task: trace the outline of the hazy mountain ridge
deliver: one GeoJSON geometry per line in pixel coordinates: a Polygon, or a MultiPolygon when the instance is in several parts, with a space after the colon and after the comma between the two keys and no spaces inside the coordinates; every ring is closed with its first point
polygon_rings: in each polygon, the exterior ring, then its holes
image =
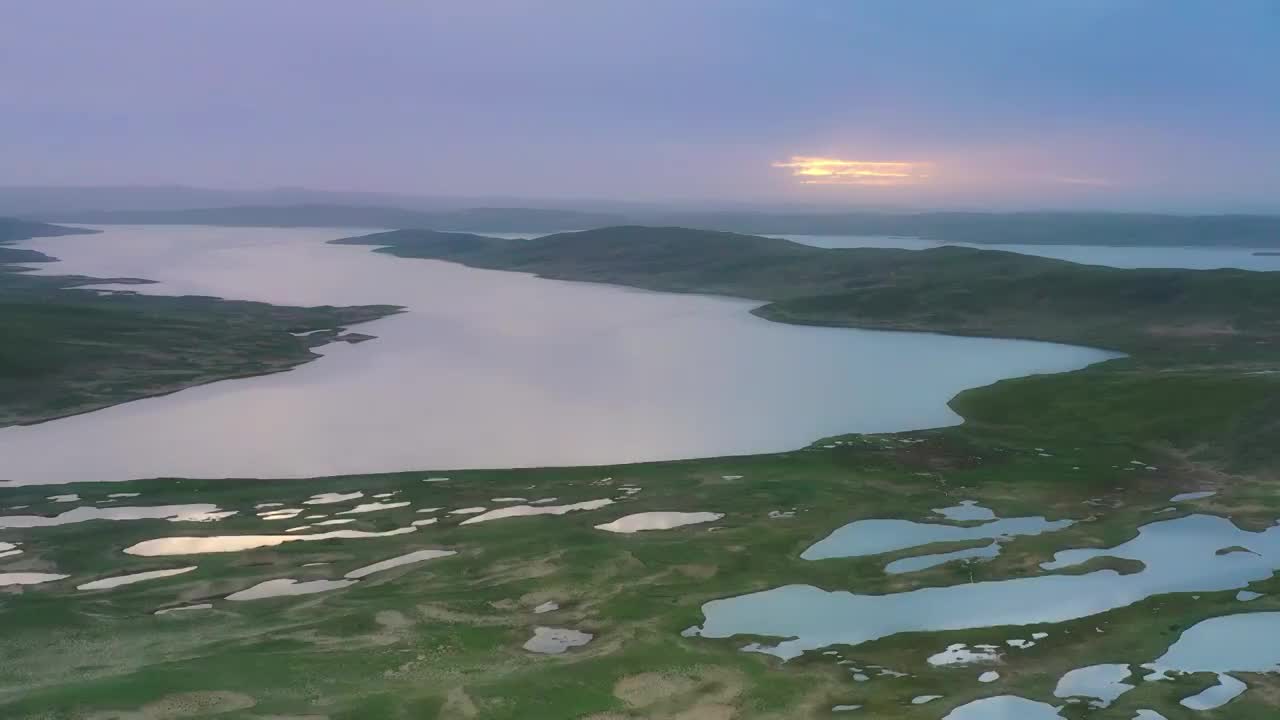
{"type": "Polygon", "coordinates": [[[537,208],[474,208],[428,212],[389,207],[308,204],[276,206],[264,205],[163,210],[103,210],[56,213],[52,216],[63,222],[114,224],[192,224],[234,226],[290,227],[415,228],[446,230],[482,230],[492,232],[552,232],[596,227],[619,223],[624,219],[617,215],[537,208]]]}
{"type": "Polygon", "coordinates": [[[946,243],[1051,245],[1062,244],[1126,246],[1189,246],[1263,248],[1280,247],[1280,215],[1184,215],[1090,212],[1030,212],[1008,213],[960,212],[796,212],[784,213],[748,211],[692,212],[648,209],[602,212],[536,207],[477,207],[440,210],[421,210],[385,205],[311,204],[247,205],[174,209],[100,210],[64,210],[45,213],[41,219],[69,222],[115,224],[203,224],[233,226],[403,228],[466,232],[547,233],[623,225],[669,226],[759,234],[894,236],[918,237],[946,243]]]}

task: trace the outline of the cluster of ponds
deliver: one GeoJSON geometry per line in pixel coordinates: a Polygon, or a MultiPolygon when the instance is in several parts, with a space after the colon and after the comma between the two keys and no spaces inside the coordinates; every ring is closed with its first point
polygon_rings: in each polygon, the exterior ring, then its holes
{"type": "MultiPolygon", "coordinates": [[[[1255,532],[1239,528],[1227,519],[1202,513],[1143,525],[1134,539],[1110,548],[1064,550],[1042,565],[1045,575],[927,588],[883,595],[863,595],[796,584],[705,603],[703,624],[686,630],[686,635],[717,639],[745,635],[780,638],[774,643],[756,641],[742,649],[790,659],[827,646],[850,646],[900,633],[1035,625],[1073,620],[1121,608],[1159,594],[1242,590],[1236,598],[1246,601],[1259,596],[1242,589],[1251,583],[1270,578],[1280,567],[1280,524],[1255,532]],[[1107,568],[1081,574],[1058,573],[1102,557],[1136,561],[1142,569],[1125,575],[1107,568]]],[[[1219,683],[1181,702],[1188,708],[1206,709],[1220,706],[1247,689],[1231,672],[1280,672],[1280,613],[1259,612],[1215,618],[1193,626],[1161,657],[1148,664],[1147,681],[1161,680],[1170,672],[1217,672],[1219,683]]],[[[874,519],[851,522],[805,550],[800,557],[812,561],[883,554],[943,542],[992,538],[996,547],[1013,536],[1057,530],[1069,525],[1038,518],[1000,519],[989,510],[970,502],[936,510],[943,522],[874,519]]],[[[1102,708],[1133,687],[1129,665],[1107,664],[1075,669],[1062,677],[1054,694],[1070,702],[1085,701],[1102,708]]],[[[997,718],[1060,718],[1056,706],[1012,696],[985,698],[955,710],[946,717],[961,720],[997,718]]],[[[927,659],[934,666],[1000,662],[1001,647],[953,645],[927,659]]],[[[911,557],[922,567],[967,556],[950,553],[911,557]]],[[[1008,640],[1009,648],[1026,649],[1048,635],[1036,632],[1031,639],[1008,640]]],[[[1207,498],[1212,492],[1179,494],[1174,500],[1184,502],[1207,498]]],[[[978,677],[979,682],[995,681],[1000,675],[990,669],[978,677]]]]}

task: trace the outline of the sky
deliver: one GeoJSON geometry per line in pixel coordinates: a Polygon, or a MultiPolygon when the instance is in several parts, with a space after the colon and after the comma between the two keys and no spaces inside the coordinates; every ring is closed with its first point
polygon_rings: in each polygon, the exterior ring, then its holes
{"type": "Polygon", "coordinates": [[[1280,211],[1280,2],[1269,0],[368,0],[353,3],[306,0],[0,0],[0,185],[188,185],[240,189],[286,186],[431,195],[610,199],[642,202],[807,204],[858,207],[1086,208],[1190,211],[1280,211]]]}

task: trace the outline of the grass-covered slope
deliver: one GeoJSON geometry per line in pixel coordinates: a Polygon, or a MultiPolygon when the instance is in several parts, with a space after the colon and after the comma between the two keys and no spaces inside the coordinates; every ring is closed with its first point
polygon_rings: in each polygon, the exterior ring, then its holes
{"type": "Polygon", "coordinates": [[[1270,274],[1243,271],[1127,270],[1085,265],[1013,253],[946,247],[922,251],[887,249],[823,249],[771,238],[701,230],[628,226],[552,235],[530,240],[504,240],[464,234],[403,230],[346,239],[342,243],[375,245],[397,256],[442,259],[478,267],[529,272],[555,279],[613,283],[664,291],[719,293],[771,302],[757,312],[763,316],[785,322],[1027,338],[1096,345],[1142,354],[1218,352],[1226,346],[1244,357],[1260,353],[1280,337],[1280,283],[1270,274]]]}
{"type": "MultiPolygon", "coordinates": [[[[236,514],[214,522],[120,521],[3,529],[0,540],[18,544],[0,572],[55,572],[69,577],[1,594],[0,715],[7,718],[363,718],[712,720],[862,717],[938,720],[975,698],[1014,694],[1059,706],[1069,720],[1129,720],[1145,709],[1171,719],[1273,720],[1280,674],[1242,673],[1250,690],[1215,712],[1193,713],[1178,702],[1216,683],[1212,672],[1147,683],[1138,679],[1185,629],[1206,618],[1247,611],[1280,612],[1280,576],[1249,584],[1261,597],[1242,603],[1236,589],[1159,594],[1117,609],[1061,623],[898,634],[851,646],[842,644],[786,662],[740,649],[756,637],[708,640],[680,633],[703,620],[702,603],[795,583],[870,595],[1035,576],[1060,549],[1114,546],[1151,522],[1210,512],[1253,532],[1270,528],[1279,516],[1280,380],[1274,342],[1277,275],[1222,272],[1116,271],[993,252],[829,251],[728,233],[624,228],[516,242],[445,233],[397,232],[343,242],[381,246],[396,254],[666,290],[724,292],[770,302],[759,312],[785,321],[1010,335],[1093,342],[1134,354],[1074,373],[1027,377],[967,391],[952,402],[965,424],[915,433],[828,438],[788,453],[610,467],[407,473],[294,480],[166,480],[0,489],[6,512],[53,516],[72,508],[205,502],[236,514]],[[990,562],[952,562],[913,573],[889,574],[885,563],[918,552],[951,552],[974,544],[952,542],[874,556],[807,561],[799,553],[844,523],[874,517],[936,522],[935,509],[976,499],[1003,517],[1036,515],[1076,521],[1058,532],[1008,539],[990,562]],[[350,531],[413,531],[392,536],[295,542],[242,552],[150,558],[122,552],[135,543],[169,537],[324,531],[334,519],[350,531]],[[458,554],[376,573],[355,584],[314,594],[245,601],[226,596],[269,580],[334,581],[356,568],[424,549],[450,549],[458,554]],[[1134,689],[1103,710],[1053,697],[1065,672],[1099,663],[1134,664],[1134,689]],[[715,523],[620,537],[593,527],[630,513],[674,510],[724,513],[715,523]],[[502,507],[516,497],[562,503],[614,499],[604,508],[464,525],[460,507],[502,507]],[[522,647],[539,625],[592,632],[591,643],[551,657],[522,647]],[[954,643],[997,645],[1003,657],[991,665],[931,665],[926,659],[954,643]],[[194,565],[195,571],[108,590],[77,590],[91,579],[194,565]],[[336,504],[306,504],[315,492],[363,493],[336,504]],[[1171,495],[1216,490],[1213,497],[1173,504],[1171,495]],[[375,512],[351,512],[376,497],[386,504],[375,512]],[[157,611],[205,604],[210,608],[157,615],[157,611]],[[1035,637],[1035,645],[1016,649],[1008,639],[1035,637]],[[992,668],[1000,677],[981,684],[977,675],[992,668]]],[[[1078,571],[1141,572],[1134,562],[1101,558],[1078,571]]]]}
{"type": "Polygon", "coordinates": [[[1130,353],[1130,358],[1074,374],[1016,380],[963,394],[954,404],[970,423],[995,422],[1014,427],[1041,427],[1050,418],[1078,432],[1104,427],[1234,464],[1268,462],[1280,453],[1280,407],[1273,374],[1280,345],[1280,274],[1233,270],[1115,269],[1005,252],[948,247],[922,251],[887,249],[822,249],[772,238],[680,228],[651,228],[630,226],[554,235],[528,240],[505,240],[464,234],[401,230],[336,241],[371,245],[398,256],[440,259],[485,268],[521,271],[558,279],[614,283],[662,291],[718,293],[762,300],[756,314],[780,322],[1044,340],[1102,347],[1130,353]]]}
{"type": "MultiPolygon", "coordinates": [[[[332,339],[342,326],[377,318],[397,310],[390,306],[296,308],[204,297],[164,297],[117,293],[105,295],[73,288],[102,279],[29,274],[13,263],[50,262],[56,259],[32,250],[0,246],[0,403],[0,426],[43,421],[218,380],[285,370],[318,357],[309,347],[332,339]],[[334,332],[302,338],[289,333],[325,329],[334,332]]],[[[34,237],[80,233],[79,229],[0,219],[0,230],[8,242],[34,237]]]]}
{"type": "Polygon", "coordinates": [[[48,237],[77,234],[91,234],[98,231],[83,228],[67,227],[0,216],[0,265],[15,263],[47,262],[55,260],[48,255],[29,249],[6,247],[10,243],[31,238],[48,237]]]}
{"type": "Polygon", "coordinates": [[[1139,246],[1154,247],[1235,247],[1248,248],[1280,246],[1280,216],[1240,214],[1195,215],[1081,211],[997,212],[943,212],[903,213],[877,212],[777,213],[745,212],[674,213],[663,218],[663,224],[770,234],[853,235],[874,236],[910,236],[952,243],[998,244],[1139,246]]]}

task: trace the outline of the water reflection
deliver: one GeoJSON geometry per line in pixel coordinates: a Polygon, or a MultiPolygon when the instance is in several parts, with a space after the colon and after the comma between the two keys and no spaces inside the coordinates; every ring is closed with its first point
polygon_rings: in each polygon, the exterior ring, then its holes
{"type": "Polygon", "coordinates": [[[704,604],[705,623],[692,632],[711,639],[746,634],[785,638],[773,645],[759,644],[758,649],[786,659],[832,644],[853,645],[903,632],[955,630],[1004,625],[1026,625],[1071,620],[1121,608],[1156,594],[1179,592],[1206,592],[1236,589],[1270,577],[1280,566],[1280,525],[1258,533],[1242,530],[1226,519],[1202,514],[1143,525],[1136,538],[1113,548],[1063,551],[1043,567],[1049,571],[1074,567],[1098,557],[1111,557],[1141,561],[1144,570],[1124,576],[1113,570],[1101,570],[1079,575],[1049,575],[928,588],[884,595],[859,595],[843,591],[829,591],[806,585],[790,585],[704,604]],[[1253,552],[1218,554],[1220,549],[1242,545],[1253,552]]]}
{"type": "Polygon", "coordinates": [[[323,346],[323,359],[286,373],[222,382],[34,426],[0,429],[1,480],[25,483],[163,477],[302,477],[412,469],[601,464],[788,450],[836,433],[894,431],[955,424],[959,419],[944,403],[959,391],[1013,376],[1069,370],[1112,356],[1100,351],[1041,343],[791,326],[768,322],[747,313],[754,303],[732,299],[654,293],[467,268],[440,262],[394,258],[362,247],[326,245],[324,240],[358,233],[343,230],[112,226],[100,235],[47,238],[23,243],[63,259],[36,271],[163,280],[130,288],[145,293],[213,295],[299,305],[386,303],[407,306],[411,311],[360,326],[377,341],[323,346]]]}

